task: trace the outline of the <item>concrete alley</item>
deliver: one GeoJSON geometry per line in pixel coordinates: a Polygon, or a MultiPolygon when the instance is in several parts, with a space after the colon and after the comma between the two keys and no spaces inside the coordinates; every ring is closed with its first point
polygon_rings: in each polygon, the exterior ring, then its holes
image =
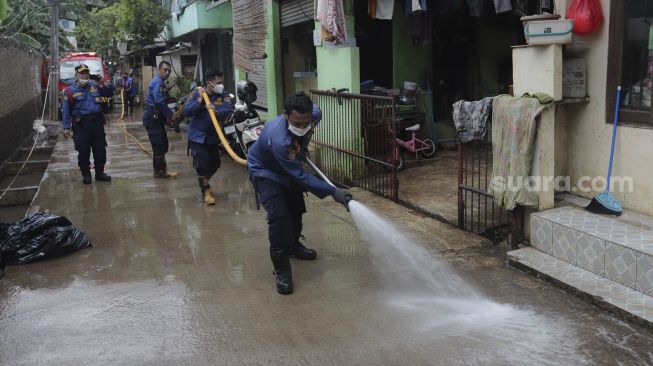
{"type": "MultiPolygon", "coordinates": [[[[349,214],[329,198],[323,201],[310,197],[303,227],[308,244],[319,251],[317,262],[293,262],[295,293],[287,297],[276,294],[268,250],[265,213],[255,209],[255,198],[245,169],[223,157],[223,166],[212,181],[218,204],[208,207],[202,203],[190,159],[187,155],[185,135],[170,133],[169,169],[181,171],[178,180],[154,180],[150,159],[118,130],[114,122],[107,130],[110,183],[98,182],[82,185],[72,141],[59,139],[31,210],[45,210],[67,217],[90,237],[95,247],[58,259],[21,266],[10,266],[0,282],[0,365],[492,365],[653,365],[653,334],[651,330],[622,322],[613,316],[549,284],[504,265],[505,248],[486,244],[482,239],[356,188],[354,198],[388,217],[430,253],[434,264],[443,258],[463,278],[484,295],[451,303],[424,288],[392,288],[392,277],[409,275],[420,268],[381,266],[374,259],[375,244],[362,242],[349,214]]],[[[128,130],[143,141],[148,141],[140,120],[127,120],[128,130]]]]}

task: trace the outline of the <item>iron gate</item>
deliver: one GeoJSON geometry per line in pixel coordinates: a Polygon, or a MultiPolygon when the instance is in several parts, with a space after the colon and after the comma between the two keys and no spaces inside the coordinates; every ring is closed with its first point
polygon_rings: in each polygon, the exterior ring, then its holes
{"type": "Polygon", "coordinates": [[[316,131],[312,141],[314,145],[314,160],[319,167],[337,183],[349,187],[354,185],[398,202],[398,189],[397,170],[392,160],[396,131],[396,103],[394,98],[333,91],[325,91],[311,90],[311,97],[322,109],[323,119],[316,131]]]}
{"type": "Polygon", "coordinates": [[[495,244],[507,239],[509,245],[515,248],[522,238],[523,220],[523,206],[518,206],[512,211],[506,210],[498,206],[491,195],[487,193],[489,181],[492,173],[492,145],[487,133],[484,140],[476,140],[466,143],[458,142],[458,223],[460,228],[486,237],[492,240],[495,244]]]}

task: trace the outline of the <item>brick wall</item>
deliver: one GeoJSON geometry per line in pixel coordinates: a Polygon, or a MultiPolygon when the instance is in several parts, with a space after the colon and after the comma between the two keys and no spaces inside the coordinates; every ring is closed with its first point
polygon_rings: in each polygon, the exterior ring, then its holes
{"type": "Polygon", "coordinates": [[[0,74],[0,163],[4,162],[31,133],[33,120],[41,117],[39,107],[41,103],[40,95],[41,91],[40,80],[40,65],[42,57],[38,51],[31,51],[29,47],[10,39],[0,38],[0,63],[2,67],[0,74]]]}

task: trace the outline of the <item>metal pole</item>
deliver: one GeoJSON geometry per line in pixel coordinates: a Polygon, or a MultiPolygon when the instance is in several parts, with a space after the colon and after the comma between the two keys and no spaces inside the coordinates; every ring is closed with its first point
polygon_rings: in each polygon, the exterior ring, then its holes
{"type": "Polygon", "coordinates": [[[58,114],[59,104],[58,100],[59,68],[59,0],[50,0],[51,10],[51,58],[50,69],[50,86],[51,84],[49,99],[49,116],[50,120],[58,120],[58,114]]]}
{"type": "Polygon", "coordinates": [[[325,182],[334,187],[336,187],[322,171],[308,158],[305,158],[305,160],[310,167],[322,178],[325,182]]]}

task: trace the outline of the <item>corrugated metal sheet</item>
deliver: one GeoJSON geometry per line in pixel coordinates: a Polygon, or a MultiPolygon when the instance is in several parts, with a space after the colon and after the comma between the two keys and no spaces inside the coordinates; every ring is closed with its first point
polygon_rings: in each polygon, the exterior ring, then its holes
{"type": "Polygon", "coordinates": [[[252,71],[254,60],[264,59],[265,51],[265,37],[267,29],[267,20],[266,15],[267,9],[266,0],[233,0],[232,5],[234,66],[239,69],[248,72],[252,71]]]}
{"type": "Polygon", "coordinates": [[[257,99],[254,105],[267,109],[267,85],[265,65],[265,59],[258,59],[254,60],[251,60],[252,69],[247,75],[249,80],[253,82],[258,88],[257,95],[257,99]]]}
{"type": "Polygon", "coordinates": [[[280,14],[281,26],[284,27],[305,22],[314,20],[314,0],[282,0],[280,4],[280,14]]]}

